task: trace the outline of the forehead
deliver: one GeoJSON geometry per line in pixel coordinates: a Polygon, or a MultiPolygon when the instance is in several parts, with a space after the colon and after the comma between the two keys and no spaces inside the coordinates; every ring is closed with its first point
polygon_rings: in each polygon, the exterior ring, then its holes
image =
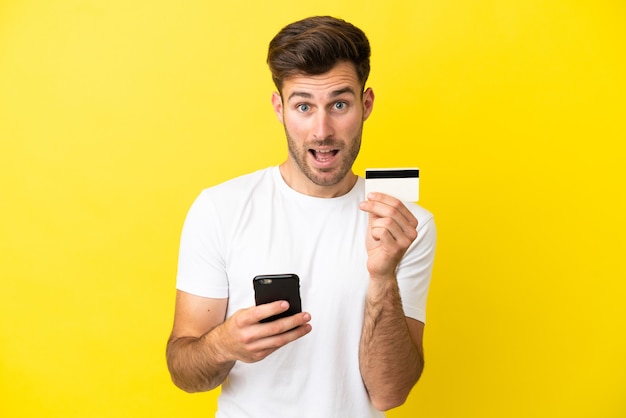
{"type": "Polygon", "coordinates": [[[340,62],[328,72],[317,75],[307,75],[303,74],[290,77],[284,80],[283,84],[282,93],[284,98],[289,99],[296,96],[320,97],[332,97],[346,93],[356,95],[360,92],[361,88],[359,80],[354,65],[349,62],[340,62]]]}

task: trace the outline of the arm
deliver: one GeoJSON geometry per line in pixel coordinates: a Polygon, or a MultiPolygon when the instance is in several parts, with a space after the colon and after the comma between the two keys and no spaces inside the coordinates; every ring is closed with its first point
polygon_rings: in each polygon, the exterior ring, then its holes
{"type": "Polygon", "coordinates": [[[217,332],[211,332],[224,321],[228,299],[222,299],[204,298],[177,290],[174,323],[172,332],[167,345],[166,356],[168,366],[173,382],[182,389],[189,392],[207,391],[219,386],[227,376],[234,363],[226,359],[219,351],[214,341],[217,332]]]}
{"type": "Polygon", "coordinates": [[[408,396],[410,391],[420,377],[424,365],[422,343],[424,324],[414,319],[405,317],[401,304],[397,285],[393,279],[383,283],[370,283],[367,299],[359,354],[361,373],[371,399],[375,407],[380,410],[387,410],[402,405],[408,396]]]}
{"type": "Polygon", "coordinates": [[[213,299],[193,295],[177,290],[174,324],[167,346],[166,355],[168,367],[173,381],[180,388],[188,392],[196,392],[212,390],[223,382],[234,365],[236,361],[253,362],[260,361],[279,348],[307,334],[311,330],[309,313],[302,313],[261,325],[260,320],[287,310],[289,305],[285,300],[240,310],[225,320],[228,299],[213,299]]]}
{"type": "Polygon", "coordinates": [[[423,369],[423,359],[422,340],[424,324],[416,320],[405,317],[402,307],[398,285],[395,273],[397,266],[411,244],[417,237],[417,221],[411,212],[397,199],[377,193],[368,195],[369,200],[361,204],[361,209],[369,213],[368,231],[366,241],[368,256],[367,268],[370,274],[370,278],[366,300],[365,317],[362,332],[359,354],[360,367],[363,380],[374,406],[380,410],[387,410],[403,404],[412,388],[418,380],[423,369]]]}

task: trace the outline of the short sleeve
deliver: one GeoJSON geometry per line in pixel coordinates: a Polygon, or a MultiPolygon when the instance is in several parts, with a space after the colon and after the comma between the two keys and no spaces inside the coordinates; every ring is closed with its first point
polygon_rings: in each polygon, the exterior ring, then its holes
{"type": "Polygon", "coordinates": [[[426,317],[426,301],[432,273],[436,243],[436,230],[434,221],[432,215],[423,209],[418,207],[419,211],[415,213],[418,218],[419,223],[417,228],[418,236],[405,255],[397,270],[398,283],[405,316],[424,322],[426,317]]]}
{"type": "Polygon", "coordinates": [[[219,215],[211,201],[209,190],[204,190],[195,200],[189,210],[183,226],[180,244],[176,288],[185,292],[204,297],[219,298],[227,298],[229,289],[223,254],[223,234],[219,227],[220,223],[219,215]]]}

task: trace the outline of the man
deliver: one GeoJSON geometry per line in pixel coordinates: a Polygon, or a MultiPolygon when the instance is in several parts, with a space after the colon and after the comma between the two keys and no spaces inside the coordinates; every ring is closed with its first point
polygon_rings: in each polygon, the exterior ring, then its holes
{"type": "Polygon", "coordinates": [[[422,340],[426,298],[435,248],[435,230],[431,214],[420,207],[380,193],[364,194],[364,180],[351,171],[359,151],[363,124],[373,110],[374,92],[365,86],[369,71],[370,44],[362,31],[347,22],[329,17],[313,17],[288,25],[270,42],[268,61],[278,92],[272,95],[273,108],[286,133],[289,153],[286,162],[204,190],[192,205],[185,222],[181,240],[174,325],[167,349],[168,366],[175,385],[189,392],[206,391],[222,385],[217,417],[378,417],[382,411],[402,405],[423,370],[422,340]],[[252,279],[259,274],[294,273],[300,275],[303,312],[268,323],[258,321],[288,310],[288,303],[283,300],[255,307],[252,279]]]}

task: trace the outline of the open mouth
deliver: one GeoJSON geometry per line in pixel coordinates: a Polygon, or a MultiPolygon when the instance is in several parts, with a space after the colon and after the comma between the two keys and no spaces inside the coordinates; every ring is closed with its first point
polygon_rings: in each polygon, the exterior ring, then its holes
{"type": "Polygon", "coordinates": [[[309,151],[316,161],[321,162],[325,162],[331,160],[340,151],[336,149],[332,150],[321,150],[309,149],[309,151]]]}

